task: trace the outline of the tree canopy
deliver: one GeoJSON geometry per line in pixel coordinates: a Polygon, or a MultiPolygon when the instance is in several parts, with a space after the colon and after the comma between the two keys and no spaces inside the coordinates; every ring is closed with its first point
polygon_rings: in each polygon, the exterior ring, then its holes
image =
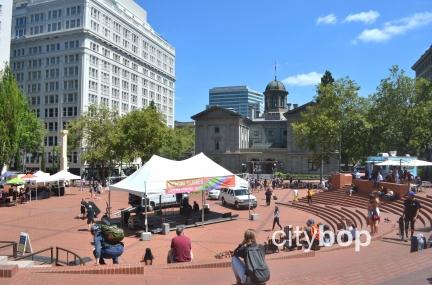
{"type": "Polygon", "coordinates": [[[342,160],[345,164],[352,164],[376,153],[397,150],[402,155],[407,154],[425,156],[431,160],[432,115],[432,83],[428,80],[419,78],[415,79],[408,77],[398,66],[392,66],[389,71],[389,75],[381,81],[374,94],[366,98],[359,96],[359,87],[352,79],[346,78],[334,80],[330,72],[326,72],[317,88],[316,96],[313,104],[302,113],[301,120],[293,124],[294,134],[298,144],[303,146],[312,152],[315,159],[327,159],[334,153],[341,150],[342,160]]]}
{"type": "Polygon", "coordinates": [[[29,109],[26,98],[22,93],[17,84],[10,67],[6,66],[4,70],[0,73],[0,168],[5,164],[11,165],[15,162],[15,167],[19,167],[20,157],[27,152],[36,153],[41,149],[45,131],[41,123],[34,113],[29,109]]]}
{"type": "Polygon", "coordinates": [[[118,116],[115,112],[111,111],[105,106],[91,105],[86,113],[69,124],[69,137],[70,141],[69,145],[70,149],[82,148],[83,153],[80,159],[93,167],[102,168],[105,176],[109,174],[108,169],[116,165],[127,164],[132,162],[137,158],[141,158],[141,163],[145,163],[154,154],[159,154],[171,159],[179,159],[184,158],[192,154],[194,140],[193,135],[193,129],[171,129],[167,127],[161,116],[157,111],[155,107],[151,105],[149,107],[132,111],[122,116],[118,116]]]}

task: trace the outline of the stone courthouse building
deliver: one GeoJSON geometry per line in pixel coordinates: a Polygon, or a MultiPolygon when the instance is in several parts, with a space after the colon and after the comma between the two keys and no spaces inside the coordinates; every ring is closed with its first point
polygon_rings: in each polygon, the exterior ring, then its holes
{"type": "MultiPolygon", "coordinates": [[[[288,93],[283,83],[275,79],[266,86],[264,93],[265,100],[264,113],[258,118],[246,118],[234,111],[217,106],[210,107],[191,117],[195,122],[195,153],[204,153],[218,163],[235,173],[245,172],[249,173],[268,174],[278,171],[293,173],[320,173],[320,166],[313,162],[311,153],[307,150],[296,144],[291,124],[301,119],[301,114],[312,102],[290,109],[286,106],[288,93]]],[[[323,164],[324,173],[336,171],[338,162],[336,157],[323,164]]]]}

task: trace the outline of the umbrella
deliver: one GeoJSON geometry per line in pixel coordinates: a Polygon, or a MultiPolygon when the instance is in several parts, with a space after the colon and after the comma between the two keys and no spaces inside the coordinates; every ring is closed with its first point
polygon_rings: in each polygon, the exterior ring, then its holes
{"type": "Polygon", "coordinates": [[[432,166],[432,162],[430,162],[422,160],[414,159],[416,160],[412,160],[406,163],[402,163],[403,166],[411,167],[428,166],[432,166]]]}
{"type": "Polygon", "coordinates": [[[31,174],[27,174],[22,177],[20,178],[25,181],[30,181],[35,179],[35,176],[31,174]]]}
{"type": "Polygon", "coordinates": [[[14,178],[12,179],[11,179],[7,181],[6,180],[6,184],[17,185],[23,185],[27,183],[23,180],[19,178],[14,178]]]}

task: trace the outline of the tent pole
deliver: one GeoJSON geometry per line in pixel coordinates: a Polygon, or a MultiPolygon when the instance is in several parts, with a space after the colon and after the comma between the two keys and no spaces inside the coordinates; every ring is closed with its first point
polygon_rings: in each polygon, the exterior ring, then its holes
{"type": "Polygon", "coordinates": [[[202,191],[202,226],[204,226],[204,218],[205,220],[204,214],[206,213],[204,213],[205,197],[204,191],[202,191]]]}
{"type": "Polygon", "coordinates": [[[144,199],[145,203],[145,231],[148,232],[148,226],[147,211],[147,196],[146,181],[145,182],[145,195],[144,199]]]}
{"type": "Polygon", "coordinates": [[[109,190],[108,195],[108,217],[111,222],[111,191],[109,187],[110,183],[110,179],[108,179],[108,192],[109,190]]]}

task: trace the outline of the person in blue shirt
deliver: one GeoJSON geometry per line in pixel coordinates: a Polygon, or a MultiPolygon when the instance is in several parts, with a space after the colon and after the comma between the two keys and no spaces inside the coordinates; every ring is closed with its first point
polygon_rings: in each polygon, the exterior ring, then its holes
{"type": "Polygon", "coordinates": [[[99,225],[92,225],[91,232],[94,238],[94,244],[95,248],[93,252],[96,259],[96,265],[100,264],[105,266],[105,258],[110,258],[113,260],[113,264],[119,264],[118,259],[122,254],[124,250],[124,245],[121,241],[117,244],[113,245],[106,242],[103,236],[99,225]]]}

